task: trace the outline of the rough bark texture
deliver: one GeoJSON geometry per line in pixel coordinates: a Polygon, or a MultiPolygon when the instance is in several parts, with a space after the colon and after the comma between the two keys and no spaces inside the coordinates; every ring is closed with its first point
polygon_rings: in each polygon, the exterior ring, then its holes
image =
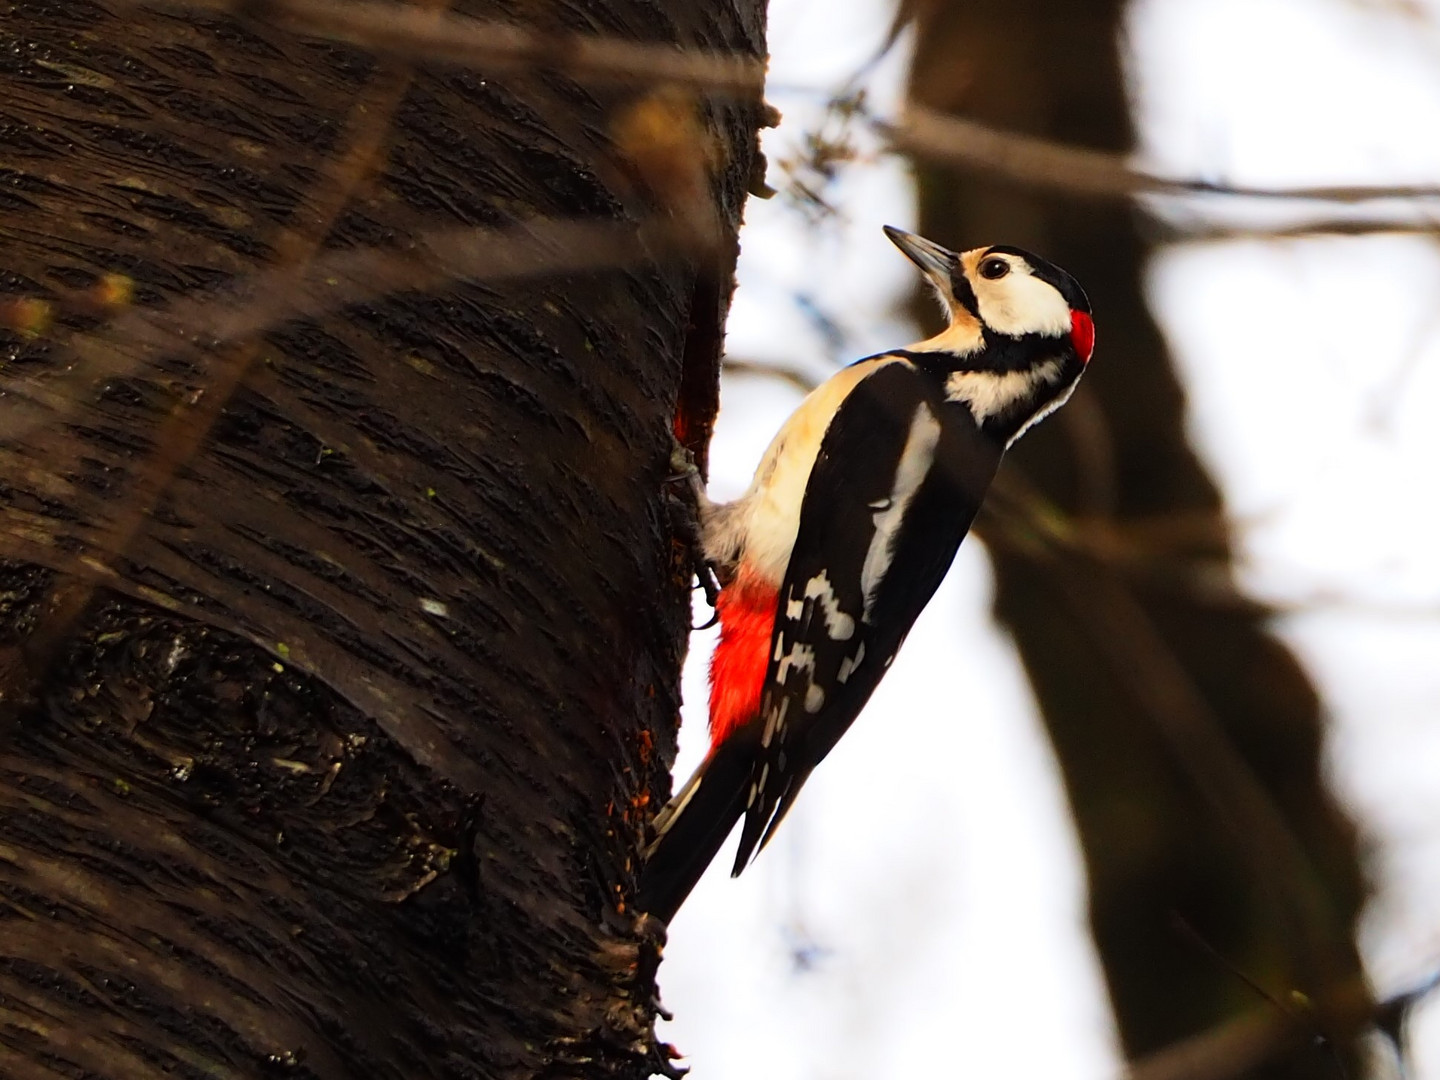
{"type": "MultiPolygon", "coordinates": [[[[1014,635],[1044,710],[1085,847],[1095,934],[1127,1050],[1142,1055],[1243,1010],[1268,1007],[1227,962],[1288,1004],[1293,989],[1318,997],[1359,977],[1352,927],[1363,893],[1353,828],[1327,795],[1320,772],[1321,715],[1315,693],[1292,655],[1267,631],[1266,611],[1235,596],[1219,495],[1185,438],[1183,395],[1142,295],[1143,217],[1123,206],[1027,192],[1011,184],[935,172],[923,176],[922,232],[955,247],[1002,241],[1035,249],[1076,274],[1093,300],[1098,338],[1095,363],[1071,405],[1017,448],[1002,471],[1071,517],[1072,527],[1126,555],[1106,560],[1024,544],[1023,532],[988,526],[999,581],[998,614],[1014,635]]],[[[1117,46],[1123,3],[1058,0],[981,0],[932,8],[922,32],[912,91],[925,104],[1006,128],[1109,150],[1128,150],[1133,140],[1117,46]]],[[[1309,1049],[1264,1076],[1324,1076],[1328,1050],[1309,1049]]]]}
{"type": "MultiPolygon", "coordinates": [[[[322,250],[404,245],[417,231],[554,218],[628,222],[652,211],[611,160],[609,118],[634,95],[585,89],[557,71],[496,80],[481,71],[411,68],[250,20],[136,12],[83,0],[0,2],[0,300],[10,315],[0,343],[0,1076],[19,1078],[360,1078],[643,1076],[654,1061],[651,999],[623,911],[643,806],[666,785],[689,620],[688,583],[666,493],[671,425],[682,383],[712,387],[758,110],[714,101],[703,122],[725,156],[709,194],[729,240],[718,253],[585,274],[407,292],[275,328],[258,340],[216,350],[141,350],[102,336],[106,325],[322,250]]],[[[567,0],[543,6],[543,25],[762,55],[763,9],[751,0],[705,0],[662,8],[645,0],[567,0]]],[[[457,13],[517,19],[525,5],[456,4],[457,13]]]]}

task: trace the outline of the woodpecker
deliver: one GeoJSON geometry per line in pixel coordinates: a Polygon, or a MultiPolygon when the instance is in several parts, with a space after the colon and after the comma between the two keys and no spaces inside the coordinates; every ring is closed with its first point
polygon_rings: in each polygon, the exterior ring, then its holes
{"type": "Polygon", "coordinates": [[[955,253],[924,238],[887,226],[884,232],[927,277],[949,321],[943,332],[910,346],[861,359],[835,374],[806,397],[772,440],[747,491],[734,503],[711,503],[695,481],[703,549],[723,585],[716,605],[722,631],[711,662],[710,751],[693,776],[655,818],[635,907],[668,923],[740,818],[744,820],[732,877],[769,841],[812,771],[856,719],[948,569],[1005,452],[1027,429],[1066,401],[1089,363],[1094,339],[1090,305],[1078,282],[1057,266],[1016,247],[996,246],[955,253]]]}

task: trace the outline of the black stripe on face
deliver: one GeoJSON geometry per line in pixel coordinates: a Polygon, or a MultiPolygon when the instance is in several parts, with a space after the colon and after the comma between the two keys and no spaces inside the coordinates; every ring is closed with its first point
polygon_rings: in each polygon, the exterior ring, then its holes
{"type": "Polygon", "coordinates": [[[987,249],[987,254],[1006,254],[1021,257],[1028,263],[1034,276],[1055,288],[1067,302],[1071,309],[1091,314],[1089,299],[1079,284],[1069,273],[1052,263],[1026,250],[1006,245],[998,245],[987,249]]]}
{"type": "Polygon", "coordinates": [[[961,262],[957,259],[951,272],[950,285],[952,295],[956,303],[962,307],[978,320],[979,316],[978,300],[970,283],[964,272],[961,262]]]}

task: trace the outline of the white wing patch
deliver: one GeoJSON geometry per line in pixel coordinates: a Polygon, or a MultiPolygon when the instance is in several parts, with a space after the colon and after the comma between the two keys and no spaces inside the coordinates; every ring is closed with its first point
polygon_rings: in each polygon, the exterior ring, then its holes
{"type": "Polygon", "coordinates": [[[967,403],[978,424],[983,423],[991,417],[1002,413],[1018,402],[1030,397],[1038,385],[1056,381],[1061,375],[1061,362],[1056,358],[1029,370],[1002,373],[978,371],[960,371],[951,373],[946,380],[946,400],[967,403]]]}
{"type": "Polygon", "coordinates": [[[910,502],[930,471],[940,433],[940,422],[929,405],[922,402],[915,411],[898,465],[889,498],[872,504],[872,516],[875,528],[862,568],[861,587],[864,600],[863,620],[870,623],[876,591],[892,563],[895,535],[903,520],[910,502]]]}

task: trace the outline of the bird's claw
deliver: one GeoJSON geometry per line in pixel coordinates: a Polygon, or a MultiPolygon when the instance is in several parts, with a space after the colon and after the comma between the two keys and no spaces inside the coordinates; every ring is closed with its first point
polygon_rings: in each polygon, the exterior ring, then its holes
{"type": "MultiPolygon", "coordinates": [[[[677,440],[673,444],[669,462],[673,473],[665,479],[667,483],[686,483],[688,498],[682,496],[678,501],[684,506],[686,513],[680,523],[691,557],[692,573],[712,610],[716,608],[721,588],[715,566],[705,558],[700,517],[700,507],[705,504],[705,490],[693,453],[677,440]]],[[[718,611],[705,623],[691,629],[704,630],[718,622],[718,611]]]]}
{"type": "Polygon", "coordinates": [[[692,452],[677,440],[673,444],[669,462],[672,473],[666,480],[671,483],[689,480],[699,481],[699,470],[692,452]]]}
{"type": "MultiPolygon", "coordinates": [[[[713,610],[717,608],[721,586],[713,563],[701,557],[697,561],[695,572],[697,583],[696,587],[703,590],[707,603],[713,610]]],[[[710,620],[701,629],[711,626],[718,617],[718,613],[710,620]]]]}

